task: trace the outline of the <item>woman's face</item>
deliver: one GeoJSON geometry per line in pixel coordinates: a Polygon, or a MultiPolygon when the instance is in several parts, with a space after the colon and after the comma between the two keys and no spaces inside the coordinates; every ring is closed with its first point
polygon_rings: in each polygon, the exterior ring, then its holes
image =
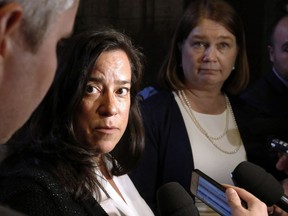
{"type": "Polygon", "coordinates": [[[74,118],[74,125],[77,138],[80,141],[91,146],[96,146],[101,153],[108,153],[114,148],[122,136],[127,126],[130,107],[131,70],[130,62],[125,52],[121,50],[114,50],[112,51],[103,52],[98,58],[88,80],[85,94],[74,118]]]}
{"type": "Polygon", "coordinates": [[[188,88],[206,89],[209,88],[213,89],[216,87],[221,88],[224,82],[229,76],[235,63],[238,51],[235,36],[224,27],[216,22],[209,19],[203,19],[190,33],[185,41],[180,45],[180,49],[182,57],[182,66],[185,78],[185,83],[188,88]]]}

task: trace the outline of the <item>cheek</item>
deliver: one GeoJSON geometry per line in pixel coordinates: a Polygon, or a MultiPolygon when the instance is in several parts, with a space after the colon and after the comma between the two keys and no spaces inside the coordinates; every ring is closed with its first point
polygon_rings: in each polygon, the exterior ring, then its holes
{"type": "Polygon", "coordinates": [[[129,116],[130,110],[130,103],[126,103],[128,104],[123,104],[123,106],[121,106],[122,120],[120,121],[124,123],[122,124],[125,124],[125,129],[128,123],[129,116]]]}
{"type": "Polygon", "coordinates": [[[282,55],[278,57],[279,61],[284,65],[287,67],[288,66],[287,61],[288,63],[288,53],[284,52],[283,54],[282,52],[282,55]]]}
{"type": "Polygon", "coordinates": [[[91,111],[92,113],[93,103],[88,102],[83,99],[80,105],[76,111],[75,119],[77,120],[77,123],[82,125],[86,123],[88,123],[92,120],[91,111]]]}
{"type": "Polygon", "coordinates": [[[199,59],[199,54],[195,53],[192,53],[192,51],[187,49],[183,50],[181,54],[182,61],[181,65],[182,63],[182,67],[184,71],[185,74],[185,71],[189,72],[195,68],[197,61],[198,57],[199,59]]]}
{"type": "Polygon", "coordinates": [[[83,142],[87,142],[86,141],[89,136],[88,134],[90,134],[89,123],[89,117],[88,119],[86,115],[77,114],[74,118],[73,120],[73,124],[75,133],[75,135],[79,141],[83,142]]]}
{"type": "Polygon", "coordinates": [[[76,114],[73,119],[73,122],[74,128],[77,134],[80,130],[81,132],[81,128],[85,127],[83,125],[83,124],[85,121],[85,117],[84,117],[80,114],[78,113],[80,112],[76,112],[76,114]]]}
{"type": "Polygon", "coordinates": [[[37,59],[38,63],[37,67],[33,66],[36,68],[37,68],[36,75],[38,74],[38,76],[39,90],[43,89],[42,90],[42,92],[46,92],[51,85],[53,81],[56,72],[57,64],[57,59],[55,49],[51,48],[49,48],[49,49],[37,54],[38,55],[37,59]]]}
{"type": "Polygon", "coordinates": [[[53,79],[56,72],[57,66],[57,60],[56,51],[55,49],[51,49],[48,54],[48,58],[46,57],[44,57],[46,62],[47,62],[46,65],[48,69],[47,70],[48,75],[51,80],[51,78],[53,79]]]}
{"type": "Polygon", "coordinates": [[[77,109],[75,113],[76,113],[74,117],[73,122],[75,128],[77,132],[84,131],[88,128],[89,123],[92,119],[91,115],[90,117],[91,110],[91,106],[90,108],[89,103],[87,103],[84,101],[82,101],[80,105],[77,109]]]}
{"type": "Polygon", "coordinates": [[[184,53],[182,53],[182,65],[181,65],[185,79],[186,80],[191,80],[195,75],[196,67],[197,61],[196,63],[195,57],[193,57],[190,53],[186,52],[184,53]]]}
{"type": "Polygon", "coordinates": [[[181,57],[182,65],[183,67],[187,67],[185,66],[189,63],[190,59],[190,56],[188,52],[185,48],[184,46],[181,53],[181,57]]]}
{"type": "Polygon", "coordinates": [[[235,66],[237,58],[237,52],[236,54],[234,53],[230,53],[229,55],[225,54],[227,55],[222,55],[220,59],[219,57],[220,64],[222,65],[223,69],[227,70],[228,72],[232,72],[232,68],[235,66]]]}
{"type": "Polygon", "coordinates": [[[240,54],[239,54],[237,50],[234,51],[236,52],[232,52],[231,57],[228,59],[230,59],[232,64],[233,64],[233,67],[235,65],[236,61],[240,54]]]}

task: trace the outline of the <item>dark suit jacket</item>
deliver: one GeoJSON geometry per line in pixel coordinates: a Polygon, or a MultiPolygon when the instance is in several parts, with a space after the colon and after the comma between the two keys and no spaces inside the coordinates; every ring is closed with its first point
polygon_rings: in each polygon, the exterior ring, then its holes
{"type": "Polygon", "coordinates": [[[247,90],[242,93],[241,97],[252,105],[260,108],[274,116],[279,116],[283,117],[288,115],[288,89],[275,74],[272,70],[266,74],[260,79],[251,85],[247,90]]]}
{"type": "MultiPolygon", "coordinates": [[[[172,93],[173,92],[160,90],[150,89],[150,91],[145,90],[142,93],[141,109],[144,121],[146,137],[145,138],[145,153],[137,169],[132,172],[130,176],[138,190],[155,214],[157,214],[156,199],[156,191],[163,184],[174,181],[179,182],[190,194],[191,175],[194,168],[193,159],[193,154],[184,122],[179,108],[172,93]]],[[[257,120],[258,112],[253,112],[238,98],[229,96],[230,101],[247,155],[248,160],[263,167],[273,174],[279,179],[284,178],[275,168],[276,154],[269,151],[269,146],[264,143],[265,138],[254,134],[254,129],[249,126],[249,121],[257,120]]]]}
{"type": "Polygon", "coordinates": [[[264,113],[265,118],[258,123],[263,125],[260,129],[259,133],[270,135],[272,137],[283,139],[284,141],[288,142],[288,126],[287,128],[288,120],[288,89],[283,83],[275,74],[272,70],[266,74],[260,79],[254,83],[245,91],[241,94],[241,98],[247,102],[250,105],[260,110],[264,113]]]}
{"type": "Polygon", "coordinates": [[[96,216],[107,215],[107,214],[92,196],[85,201],[74,201],[71,197],[51,174],[43,169],[30,165],[26,162],[20,163],[13,167],[3,164],[0,168],[0,203],[1,203],[30,216],[96,216]]]}

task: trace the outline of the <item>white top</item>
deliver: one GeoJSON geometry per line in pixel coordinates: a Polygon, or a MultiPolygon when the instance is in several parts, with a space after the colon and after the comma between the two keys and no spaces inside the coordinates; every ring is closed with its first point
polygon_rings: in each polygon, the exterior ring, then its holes
{"type": "MultiPolygon", "coordinates": [[[[233,184],[231,179],[230,174],[240,162],[247,160],[246,157],[246,153],[240,136],[238,136],[238,130],[235,126],[234,118],[230,112],[229,115],[229,119],[227,135],[221,139],[215,142],[220,148],[225,150],[230,151],[234,150],[241,141],[241,146],[238,152],[233,154],[228,154],[224,153],[216,148],[199,130],[195,125],[181,102],[177,94],[173,93],[177,102],[183,117],[188,134],[193,154],[194,164],[195,168],[199,169],[215,180],[221,183],[233,184]]],[[[209,135],[216,136],[223,133],[225,127],[226,121],[226,116],[227,108],[223,113],[216,115],[203,114],[193,111],[196,118],[203,128],[207,131],[209,135]]]]}
{"type": "MultiPolygon", "coordinates": [[[[189,138],[193,154],[194,167],[200,170],[215,180],[220,183],[233,184],[230,174],[240,162],[247,160],[246,153],[237,127],[234,121],[234,117],[230,111],[229,114],[229,121],[227,134],[219,140],[214,142],[222,149],[228,151],[233,151],[241,141],[241,147],[235,154],[229,154],[225,153],[216,148],[199,130],[195,125],[192,120],[177,94],[174,91],[174,96],[182,114],[189,138]]],[[[226,113],[228,110],[227,108],[223,113],[216,115],[203,114],[195,111],[193,112],[197,120],[210,136],[217,137],[224,132],[226,121],[226,113]]],[[[200,213],[203,212],[207,213],[212,210],[202,205],[197,199],[196,204],[200,213]]]]}
{"type": "Polygon", "coordinates": [[[122,195],[125,200],[125,202],[109,183],[103,175],[97,170],[96,172],[98,177],[99,182],[100,182],[107,194],[101,189],[101,199],[100,204],[105,211],[111,216],[138,216],[142,215],[149,216],[153,216],[154,214],[144,200],[140,195],[132,182],[128,176],[129,175],[124,175],[117,177],[113,175],[113,180],[117,186],[122,195]]]}

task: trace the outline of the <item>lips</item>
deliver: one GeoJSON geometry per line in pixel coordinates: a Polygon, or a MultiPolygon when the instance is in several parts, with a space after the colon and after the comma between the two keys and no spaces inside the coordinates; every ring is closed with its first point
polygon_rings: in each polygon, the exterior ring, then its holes
{"type": "Polygon", "coordinates": [[[107,134],[112,134],[120,130],[119,129],[119,128],[112,126],[108,126],[110,127],[106,126],[100,127],[102,126],[98,127],[95,127],[94,131],[107,134]]]}
{"type": "Polygon", "coordinates": [[[202,70],[213,71],[219,71],[221,69],[215,68],[201,68],[198,70],[202,70]]]}
{"type": "Polygon", "coordinates": [[[208,68],[210,69],[206,68],[201,68],[200,70],[199,68],[199,73],[203,74],[203,75],[207,74],[205,75],[215,75],[220,73],[220,70],[218,69],[213,68],[215,69],[208,68]]]}

